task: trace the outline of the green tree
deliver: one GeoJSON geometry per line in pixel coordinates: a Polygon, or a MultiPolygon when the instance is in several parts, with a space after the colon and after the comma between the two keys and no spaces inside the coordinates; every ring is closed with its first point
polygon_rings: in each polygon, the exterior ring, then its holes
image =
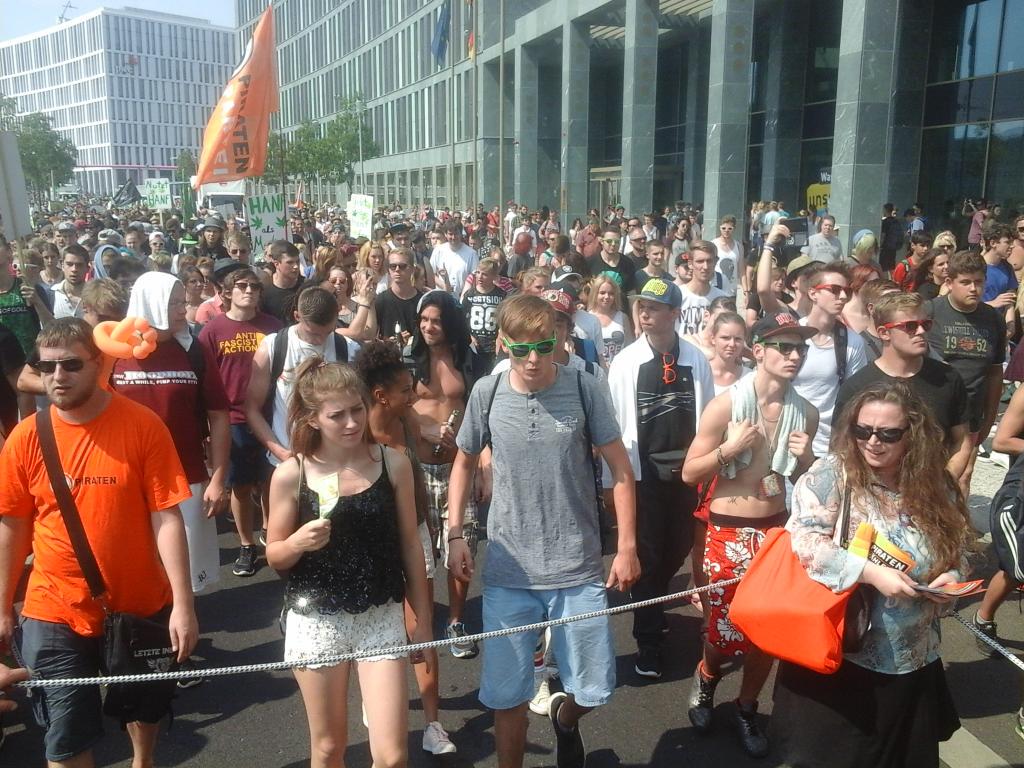
{"type": "Polygon", "coordinates": [[[14,130],[17,123],[17,107],[16,100],[0,93],[0,130],[14,130]]]}
{"type": "Polygon", "coordinates": [[[271,131],[268,135],[268,147],[267,158],[264,171],[261,180],[265,185],[277,188],[281,182],[282,170],[281,165],[282,139],[280,131],[271,131]]]}
{"type": "Polygon", "coordinates": [[[179,155],[176,162],[177,175],[177,179],[181,181],[188,182],[192,176],[196,174],[197,168],[195,158],[190,150],[182,150],[179,155]]]}
{"type": "Polygon", "coordinates": [[[336,117],[326,125],[325,139],[330,148],[329,158],[331,165],[329,172],[331,181],[352,183],[354,176],[354,169],[359,160],[360,131],[362,135],[362,155],[365,160],[379,155],[379,149],[372,138],[372,132],[366,122],[363,104],[361,98],[357,96],[342,99],[336,117]]]}
{"type": "Polygon", "coordinates": [[[16,129],[20,156],[26,181],[29,188],[39,200],[43,197],[51,182],[55,185],[64,183],[70,179],[77,160],[78,151],[73,142],[53,129],[48,116],[40,113],[25,115],[18,123],[16,129]]]}

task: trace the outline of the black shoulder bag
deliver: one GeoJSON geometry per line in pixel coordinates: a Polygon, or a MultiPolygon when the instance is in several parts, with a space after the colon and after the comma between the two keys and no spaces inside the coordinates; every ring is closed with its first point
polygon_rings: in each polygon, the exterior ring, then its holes
{"type": "Polygon", "coordinates": [[[37,412],[37,431],[42,455],[50,483],[61,511],[71,544],[93,598],[101,602],[105,613],[102,648],[104,672],[111,675],[132,674],[172,671],[177,668],[176,653],[172,648],[167,624],[125,613],[109,611],[106,588],[61,465],[49,408],[37,412]]]}

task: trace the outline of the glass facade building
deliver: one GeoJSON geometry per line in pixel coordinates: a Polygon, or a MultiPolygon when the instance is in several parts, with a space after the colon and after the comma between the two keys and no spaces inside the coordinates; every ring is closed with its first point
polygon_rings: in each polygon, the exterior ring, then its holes
{"type": "MultiPolygon", "coordinates": [[[[621,202],[634,213],[681,199],[704,203],[709,216],[746,213],[752,200],[782,200],[789,210],[829,207],[847,235],[863,226],[877,227],[880,204],[921,205],[932,229],[957,224],[963,200],[988,197],[1010,210],[1024,202],[1024,0],[613,0],[567,3],[560,0],[453,0],[450,52],[439,65],[429,48],[442,7],[442,0],[281,0],[275,4],[282,97],[281,128],[291,132],[304,120],[329,121],[342,98],[360,96],[381,154],[358,167],[354,187],[385,203],[448,205],[498,204],[510,199],[558,208],[566,216],[583,215],[588,208],[621,202]],[[477,57],[469,58],[466,40],[474,31],[477,57]]],[[[236,0],[242,43],[263,7],[261,0],[236,0]]]]}
{"type": "Polygon", "coordinates": [[[206,123],[236,63],[233,30],[198,19],[151,11],[100,9],[37,33],[0,43],[0,93],[15,99],[18,115],[40,112],[49,116],[53,127],[70,138],[79,150],[74,182],[85,191],[108,195],[129,178],[138,183],[151,176],[171,177],[181,150],[190,150],[197,158],[206,123]]]}

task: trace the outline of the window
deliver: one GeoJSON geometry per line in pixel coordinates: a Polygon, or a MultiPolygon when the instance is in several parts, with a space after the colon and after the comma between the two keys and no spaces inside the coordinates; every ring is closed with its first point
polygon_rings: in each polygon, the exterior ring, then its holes
{"type": "Polygon", "coordinates": [[[946,199],[969,197],[976,198],[984,195],[984,182],[985,162],[989,131],[989,125],[957,125],[949,127],[928,129],[922,132],[922,157],[928,160],[920,165],[919,197],[926,213],[933,217],[946,210],[946,199]]]}
{"type": "Polygon", "coordinates": [[[978,2],[966,2],[962,0],[940,0],[935,3],[928,77],[929,82],[940,82],[993,74],[996,68],[1000,39],[1000,24],[1003,13],[1003,0],[982,0],[978,2]]]}

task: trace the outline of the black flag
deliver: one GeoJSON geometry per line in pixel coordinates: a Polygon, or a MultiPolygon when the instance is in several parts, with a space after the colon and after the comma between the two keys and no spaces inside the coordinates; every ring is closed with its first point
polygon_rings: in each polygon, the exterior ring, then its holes
{"type": "Polygon", "coordinates": [[[118,208],[126,207],[139,202],[143,199],[135,184],[130,179],[120,187],[111,200],[111,207],[118,208]]]}

